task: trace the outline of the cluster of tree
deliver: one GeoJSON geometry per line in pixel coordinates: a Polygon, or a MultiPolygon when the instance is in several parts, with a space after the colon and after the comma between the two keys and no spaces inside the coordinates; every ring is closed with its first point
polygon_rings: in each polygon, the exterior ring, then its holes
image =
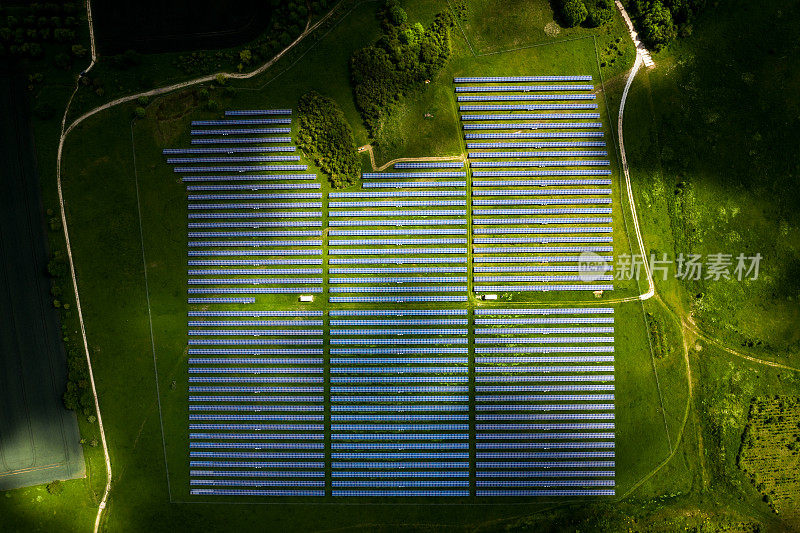
{"type": "Polygon", "coordinates": [[[556,17],[563,26],[570,27],[574,27],[579,25],[583,25],[587,27],[599,27],[609,22],[613,17],[614,4],[613,0],[557,0],[553,4],[556,8],[556,17]]]}
{"type": "Polygon", "coordinates": [[[378,13],[382,23],[382,35],[374,44],[356,51],[350,59],[351,78],[356,104],[368,130],[373,137],[380,130],[382,119],[391,112],[391,107],[405,95],[422,86],[425,81],[430,79],[445,65],[451,54],[451,41],[450,32],[455,23],[451,10],[447,10],[437,14],[429,27],[425,28],[419,23],[409,24],[407,14],[397,0],[388,0],[378,13]]]}
{"type": "Polygon", "coordinates": [[[646,46],[655,50],[659,50],[672,41],[679,35],[686,36],[690,35],[692,30],[691,24],[692,18],[706,6],[706,0],[628,0],[625,5],[635,24],[639,29],[639,33],[646,46]]]}
{"type": "Polygon", "coordinates": [[[85,54],[85,48],[77,40],[76,32],[82,16],[82,5],[74,2],[51,2],[47,3],[36,3],[0,8],[0,57],[8,57],[20,59],[40,59],[52,50],[52,57],[56,67],[68,69],[71,65],[72,58],[85,54]]]}
{"type": "MultiPolygon", "coordinates": [[[[63,401],[66,408],[90,416],[94,411],[94,404],[89,382],[88,369],[84,355],[78,342],[68,334],[68,327],[63,323],[73,318],[70,304],[61,300],[65,297],[60,284],[68,282],[68,264],[63,252],[56,251],[48,262],[47,271],[51,279],[51,292],[54,307],[60,310],[62,315],[62,336],[67,357],[68,380],[66,390],[63,397],[63,401]]],[[[51,230],[55,229],[51,219],[51,230]]]]}
{"type": "Polygon", "coordinates": [[[272,8],[272,25],[268,30],[240,51],[196,52],[179,56],[173,65],[188,74],[203,72],[216,68],[223,67],[229,69],[235,68],[242,71],[252,64],[257,64],[267,61],[288,45],[302,33],[310,16],[322,14],[329,9],[329,0],[319,0],[307,3],[301,0],[291,0],[287,2],[279,0],[268,0],[272,8]]]}
{"type": "Polygon", "coordinates": [[[333,188],[344,188],[357,183],[360,169],[353,132],[343,113],[334,100],[312,91],[302,96],[298,105],[299,122],[298,137],[298,144],[308,157],[312,158],[318,167],[329,176],[333,188]]]}

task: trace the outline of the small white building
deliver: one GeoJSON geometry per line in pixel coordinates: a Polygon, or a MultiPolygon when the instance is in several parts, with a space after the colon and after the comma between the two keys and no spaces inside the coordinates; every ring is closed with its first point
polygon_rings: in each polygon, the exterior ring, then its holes
{"type": "Polygon", "coordinates": [[[313,302],[314,300],[314,296],[312,295],[300,295],[299,299],[301,303],[302,302],[313,302]]]}

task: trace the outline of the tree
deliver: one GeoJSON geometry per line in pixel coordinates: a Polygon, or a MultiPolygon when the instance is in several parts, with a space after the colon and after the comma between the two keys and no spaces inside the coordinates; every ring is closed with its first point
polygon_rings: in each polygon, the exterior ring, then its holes
{"type": "Polygon", "coordinates": [[[407,21],[408,17],[407,13],[403,8],[398,5],[392,5],[388,11],[389,19],[394,25],[399,26],[403,24],[407,21]]]}
{"type": "Polygon", "coordinates": [[[54,495],[58,495],[62,493],[64,489],[62,484],[60,480],[56,480],[46,485],[46,489],[49,494],[54,495]]]}
{"type": "Polygon", "coordinates": [[[227,78],[224,74],[220,73],[221,74],[217,74],[215,79],[217,84],[220,86],[224,86],[227,82],[227,78]]]}
{"type": "Polygon", "coordinates": [[[655,0],[650,6],[644,17],[642,22],[643,36],[645,41],[657,50],[659,50],[675,38],[677,32],[670,11],[659,0],[655,0]]]}
{"type": "Polygon", "coordinates": [[[146,111],[144,107],[138,106],[135,109],[135,116],[140,119],[145,118],[146,115],[146,111]]]}
{"type": "Polygon", "coordinates": [[[587,24],[591,27],[598,27],[610,22],[613,16],[613,4],[608,0],[598,0],[595,5],[588,8],[588,14],[586,20],[587,24]]]}
{"type": "Polygon", "coordinates": [[[239,51],[239,55],[240,61],[245,65],[249,65],[252,60],[252,54],[251,50],[247,49],[246,49],[239,51]]]}
{"type": "Polygon", "coordinates": [[[83,45],[79,44],[74,44],[76,45],[72,45],[71,50],[73,54],[77,57],[83,57],[87,52],[86,48],[83,45]]]}
{"type": "Polygon", "coordinates": [[[588,12],[582,0],[563,0],[561,12],[563,23],[568,27],[574,27],[579,25],[586,19],[588,12]]]}

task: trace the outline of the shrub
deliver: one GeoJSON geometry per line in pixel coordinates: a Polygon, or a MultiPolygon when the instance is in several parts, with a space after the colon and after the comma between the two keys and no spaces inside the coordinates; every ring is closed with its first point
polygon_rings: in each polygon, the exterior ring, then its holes
{"type": "Polygon", "coordinates": [[[146,111],[144,107],[138,106],[135,109],[135,114],[136,118],[145,118],[146,115],[146,111]]]}
{"type": "Polygon", "coordinates": [[[64,489],[62,484],[60,480],[56,480],[46,485],[46,489],[49,494],[54,495],[58,495],[62,493],[64,489]]]}
{"type": "Polygon", "coordinates": [[[360,169],[353,132],[343,113],[334,100],[312,91],[302,96],[298,105],[299,123],[298,144],[308,156],[312,158],[320,169],[328,175],[334,188],[341,188],[356,184],[360,169]]]}

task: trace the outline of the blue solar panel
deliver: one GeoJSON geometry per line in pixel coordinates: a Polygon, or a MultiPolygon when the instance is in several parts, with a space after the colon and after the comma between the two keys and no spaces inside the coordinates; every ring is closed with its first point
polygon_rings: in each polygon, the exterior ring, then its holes
{"type": "MultiPolygon", "coordinates": [[[[452,276],[450,277],[369,277],[347,278],[330,278],[329,283],[337,284],[348,283],[439,283],[467,283],[467,276],[452,276]]],[[[435,290],[435,288],[426,286],[419,289],[423,290],[435,290]]]]}
{"type": "MultiPolygon", "coordinates": [[[[388,477],[407,478],[448,478],[469,477],[469,470],[457,471],[411,471],[340,471],[334,470],[331,477],[338,478],[384,478],[388,477]]],[[[349,463],[344,463],[348,466],[343,466],[340,468],[352,468],[349,463]]],[[[401,465],[394,465],[396,467],[401,465]]]]}
{"type": "Polygon", "coordinates": [[[327,233],[331,236],[391,236],[398,235],[402,236],[415,235],[467,235],[466,228],[406,228],[402,229],[358,229],[352,230],[332,229],[327,233]]]}
{"type": "Polygon", "coordinates": [[[291,124],[291,118],[264,118],[260,119],[229,119],[207,120],[195,120],[191,121],[191,126],[221,126],[244,125],[257,125],[280,124],[291,124]]]}
{"type": "Polygon", "coordinates": [[[272,311],[264,310],[260,311],[190,311],[188,316],[250,316],[273,317],[290,317],[323,316],[323,311],[311,310],[272,311]]]}
{"type": "Polygon", "coordinates": [[[255,303],[255,298],[188,298],[188,304],[208,304],[215,303],[238,304],[246,304],[255,303]]]}
{"type": "Polygon", "coordinates": [[[296,146],[229,146],[227,147],[214,147],[192,148],[169,148],[162,151],[163,155],[194,154],[225,153],[256,153],[279,152],[295,152],[296,146]]]}
{"type": "Polygon", "coordinates": [[[435,172],[370,172],[362,173],[362,179],[379,179],[406,178],[414,179],[423,178],[443,178],[466,177],[466,172],[452,171],[439,171],[435,172]]]}
{"type": "Polygon", "coordinates": [[[189,376],[190,383],[286,383],[322,383],[323,379],[319,376],[276,376],[278,377],[270,376],[189,376]]]}
{"type": "Polygon", "coordinates": [[[466,218],[461,219],[434,219],[430,220],[416,219],[403,219],[381,220],[328,220],[329,225],[333,227],[338,226],[414,226],[421,226],[462,225],[466,225],[466,218]]]}
{"type": "Polygon", "coordinates": [[[469,339],[463,338],[423,338],[403,339],[381,338],[362,338],[358,339],[340,338],[330,340],[331,344],[343,345],[362,344],[391,344],[395,345],[402,344],[423,344],[427,345],[448,344],[467,344],[469,339]]]}
{"type": "Polygon", "coordinates": [[[560,197],[558,198],[535,198],[525,199],[513,198],[473,199],[472,206],[496,206],[519,205],[577,205],[600,204],[612,204],[612,198],[566,198],[560,197]]]}
{"type": "Polygon", "coordinates": [[[335,497],[354,497],[358,496],[371,497],[465,497],[470,495],[470,490],[367,490],[363,491],[351,490],[333,490],[331,494],[335,497]]]}
{"type": "Polygon", "coordinates": [[[194,488],[190,490],[191,495],[210,496],[266,496],[270,497],[297,496],[325,496],[325,490],[259,490],[243,489],[239,490],[235,489],[202,489],[194,488]]]}
{"type": "MultiPolygon", "coordinates": [[[[467,358],[461,357],[395,357],[373,358],[348,358],[336,357],[331,359],[331,364],[437,364],[467,364],[467,358]]],[[[338,355],[350,353],[355,354],[365,351],[356,349],[349,350],[343,349],[331,349],[332,355],[338,355]]],[[[401,350],[394,350],[388,349],[382,353],[396,353],[401,350]]],[[[351,372],[353,369],[344,369],[343,372],[351,372]]],[[[421,348],[412,350],[422,352],[421,348]]],[[[432,371],[428,368],[424,369],[428,372],[432,371]]],[[[437,353],[428,351],[423,353],[437,353]]],[[[371,368],[370,371],[378,371],[371,368]]]]}
{"type": "MultiPolygon", "coordinates": [[[[408,329],[387,328],[383,329],[331,329],[329,334],[333,336],[346,335],[462,335],[466,335],[469,331],[465,328],[459,328],[455,329],[447,328],[424,328],[408,329]]],[[[394,342],[402,342],[396,340],[394,342]]]]}
{"type": "Polygon", "coordinates": [[[253,326],[274,326],[272,327],[293,326],[305,327],[312,326],[323,326],[324,320],[234,320],[190,320],[188,323],[189,326],[209,327],[220,326],[224,327],[253,326]]]}
{"type": "Polygon", "coordinates": [[[309,330],[295,329],[287,330],[277,329],[255,330],[236,329],[232,330],[212,329],[208,330],[189,330],[187,335],[204,335],[227,336],[257,336],[264,335],[285,336],[302,335],[300,336],[315,335],[322,335],[324,330],[309,330]]]}
{"type": "Polygon", "coordinates": [[[198,431],[202,430],[211,431],[216,431],[220,430],[229,431],[235,431],[239,430],[244,431],[258,431],[262,430],[269,431],[324,431],[326,425],[322,424],[249,424],[227,423],[193,423],[189,425],[190,431],[198,431]]]}
{"type": "Polygon", "coordinates": [[[465,316],[469,313],[467,309],[401,309],[397,310],[387,309],[373,309],[351,310],[339,310],[333,309],[328,312],[331,317],[336,316],[401,316],[410,315],[429,316],[450,315],[465,316]]]}
{"type": "Polygon", "coordinates": [[[612,242],[612,237],[608,236],[552,236],[548,237],[532,237],[492,238],[480,237],[474,238],[474,244],[526,244],[541,243],[545,244],[550,243],[579,243],[602,242],[608,243],[612,242]]]}
{"type": "Polygon", "coordinates": [[[555,151],[521,152],[517,151],[511,152],[469,152],[469,158],[509,158],[520,157],[524,158],[533,157],[602,157],[607,156],[607,151],[603,150],[590,151],[584,150],[580,151],[571,150],[555,151]]]}
{"type": "Polygon", "coordinates": [[[587,122],[583,123],[577,122],[562,122],[550,123],[539,122],[535,123],[483,123],[477,124],[473,123],[461,125],[464,130],[484,130],[513,129],[517,130],[524,129],[562,129],[585,128],[601,128],[603,123],[597,122],[587,122]]]}
{"type": "Polygon", "coordinates": [[[496,149],[519,148],[553,148],[560,147],[564,148],[571,147],[602,147],[606,146],[606,141],[547,141],[543,142],[467,142],[467,149],[496,149]]]}
{"type": "Polygon", "coordinates": [[[558,104],[552,103],[550,104],[483,104],[472,105],[468,104],[459,106],[459,111],[503,111],[526,110],[530,111],[537,110],[557,110],[580,109],[597,109],[597,104],[593,103],[578,103],[558,104]]]}
{"type": "Polygon", "coordinates": [[[445,162],[443,161],[439,162],[435,161],[425,162],[399,162],[394,164],[394,168],[399,169],[407,169],[430,168],[463,168],[463,163],[459,161],[457,162],[445,162]]]}
{"type": "MultiPolygon", "coordinates": [[[[220,175],[198,176],[182,176],[181,179],[184,182],[210,181],[258,181],[299,180],[316,180],[317,174],[286,174],[264,175],[220,175]]],[[[305,184],[289,184],[263,185],[248,184],[246,185],[235,185],[213,186],[219,189],[212,189],[211,186],[188,186],[186,190],[224,190],[218,187],[223,187],[226,189],[237,189],[254,187],[269,188],[315,188],[305,184]]]]}
{"type": "Polygon", "coordinates": [[[337,377],[335,376],[330,378],[330,383],[468,383],[468,376],[403,376],[353,376],[337,377]]]}
{"type": "Polygon", "coordinates": [[[276,199],[321,199],[321,193],[271,193],[261,194],[242,193],[238,194],[192,194],[188,195],[188,201],[215,200],[225,200],[276,199]]]}
{"type": "Polygon", "coordinates": [[[571,84],[569,85],[521,85],[499,86],[480,85],[476,86],[455,86],[455,92],[510,92],[519,91],[523,92],[528,91],[593,91],[595,86],[587,84],[571,84]]]}
{"type": "Polygon", "coordinates": [[[218,275],[282,275],[305,274],[322,274],[322,269],[301,269],[224,269],[202,270],[189,270],[187,274],[191,276],[218,275]]]}
{"type": "Polygon", "coordinates": [[[227,166],[174,167],[173,170],[176,173],[196,172],[200,173],[209,172],[238,172],[293,171],[307,170],[307,165],[276,165],[265,165],[227,166]]]}
{"type": "MultiPolygon", "coordinates": [[[[468,369],[461,367],[351,367],[349,368],[331,368],[331,373],[348,374],[378,374],[382,373],[401,374],[421,374],[419,373],[441,374],[445,373],[452,374],[466,373],[468,369]]],[[[399,364],[398,360],[394,359],[384,359],[392,364],[399,364]]],[[[426,362],[443,363],[439,359],[426,362]]],[[[412,361],[419,362],[417,359],[412,361]]]]}
{"type": "MultiPolygon", "coordinates": [[[[300,471],[296,470],[286,471],[255,471],[251,470],[245,471],[219,470],[190,470],[190,476],[197,476],[201,477],[206,476],[237,477],[251,477],[255,478],[266,477],[302,477],[306,478],[321,477],[325,477],[325,470],[315,471],[300,471]]],[[[285,481],[281,484],[292,484],[294,483],[285,481]]]]}
{"type": "Polygon", "coordinates": [[[212,129],[191,130],[191,135],[231,135],[254,134],[287,134],[291,133],[291,128],[281,127],[277,128],[256,128],[212,129]]]}
{"type": "Polygon", "coordinates": [[[246,259],[244,260],[188,260],[188,266],[238,266],[242,265],[257,266],[282,265],[322,265],[322,259],[246,259]]]}
{"type": "Polygon", "coordinates": [[[430,182],[426,181],[424,182],[368,182],[361,184],[365,188],[408,188],[421,187],[432,188],[455,187],[466,187],[466,181],[446,181],[430,182]]]}
{"type": "MultiPolygon", "coordinates": [[[[614,317],[548,317],[546,318],[511,318],[493,319],[475,318],[475,325],[484,325],[497,324],[501,325],[514,324],[548,324],[583,323],[614,323],[614,317]]],[[[516,267],[505,267],[508,268],[518,268],[516,267]]],[[[530,310],[521,310],[525,312],[530,310]]]]}
{"type": "Polygon", "coordinates": [[[225,110],[225,116],[241,116],[264,115],[292,115],[292,109],[262,109],[260,110],[225,110]]]}
{"type": "Polygon", "coordinates": [[[606,166],[610,165],[610,161],[606,160],[552,160],[548,161],[540,160],[527,160],[525,161],[475,161],[471,163],[471,168],[501,168],[524,167],[562,167],[585,166],[606,166]]]}
{"type": "Polygon", "coordinates": [[[543,186],[563,186],[586,185],[591,185],[595,186],[602,185],[611,185],[611,179],[564,179],[562,180],[523,180],[501,181],[488,180],[482,181],[473,181],[473,187],[480,187],[535,186],[545,187],[543,186]]]}
{"type": "Polygon", "coordinates": [[[441,209],[437,210],[412,210],[390,211],[337,211],[331,210],[327,213],[329,217],[388,217],[411,216],[427,217],[428,216],[466,216],[466,210],[456,210],[441,209]]]}
{"type": "Polygon", "coordinates": [[[260,459],[320,459],[324,458],[324,454],[320,453],[294,452],[213,452],[194,451],[190,452],[190,457],[205,458],[218,458],[241,459],[249,459],[253,458],[260,459]]]}
{"type": "Polygon", "coordinates": [[[187,209],[194,210],[208,210],[231,209],[251,209],[255,210],[262,209],[282,209],[305,208],[318,209],[322,207],[322,202],[306,202],[302,203],[225,203],[203,204],[189,204],[187,209]]]}
{"type": "Polygon", "coordinates": [[[291,137],[266,137],[244,138],[233,138],[223,137],[221,138],[200,138],[191,140],[191,144],[247,144],[270,143],[291,143],[291,137]]]}
{"type": "Polygon", "coordinates": [[[600,113],[574,113],[529,113],[507,114],[474,114],[461,115],[461,121],[474,120],[482,121],[487,120],[541,120],[564,119],[600,119],[600,113]]]}
{"type": "MultiPolygon", "coordinates": [[[[516,177],[539,176],[566,176],[589,175],[611,175],[611,170],[583,169],[571,169],[569,170],[544,170],[522,171],[477,171],[473,172],[473,177],[516,177]]],[[[601,183],[606,184],[610,185],[610,183],[601,183]]]]}
{"type": "Polygon", "coordinates": [[[551,76],[509,76],[487,77],[454,77],[454,83],[487,83],[518,82],[542,82],[565,81],[592,81],[592,75],[553,75],[551,76]]]}
{"type": "Polygon", "coordinates": [[[542,138],[576,138],[599,137],[604,137],[603,131],[569,131],[565,132],[547,131],[539,131],[537,132],[525,131],[523,132],[506,132],[484,133],[469,133],[465,134],[465,139],[469,140],[480,139],[519,139],[542,138]]]}
{"type": "Polygon", "coordinates": [[[188,247],[246,247],[275,246],[292,246],[296,247],[305,246],[322,246],[322,240],[287,240],[265,241],[254,241],[188,241],[188,247]]]}
{"type": "MultiPolygon", "coordinates": [[[[523,373],[529,372],[552,373],[568,373],[614,372],[614,367],[609,365],[572,366],[558,365],[556,366],[516,367],[477,367],[475,371],[479,374],[488,373],[497,373],[501,372],[508,373],[514,373],[518,372],[523,373]]],[[[507,376],[509,381],[533,379],[539,378],[544,379],[551,377],[555,378],[560,376],[520,376],[507,376]]],[[[486,376],[487,380],[495,380],[504,376],[486,376]]]]}
{"type": "Polygon", "coordinates": [[[392,200],[379,202],[372,201],[350,202],[333,201],[329,202],[329,208],[355,208],[378,207],[422,207],[445,206],[466,206],[466,200],[392,200]]]}
{"type": "MultiPolygon", "coordinates": [[[[386,481],[364,480],[358,480],[346,481],[334,480],[331,482],[333,487],[379,487],[402,488],[425,487],[455,487],[468,488],[470,485],[469,480],[396,480],[386,481]]],[[[403,496],[410,496],[414,495],[421,496],[426,496],[429,494],[415,494],[396,494],[403,496]]],[[[469,495],[469,491],[461,491],[467,493],[463,495],[469,495]]],[[[386,491],[377,491],[381,493],[386,491]]],[[[349,494],[353,496],[358,494],[349,494]]]]}
{"type": "Polygon", "coordinates": [[[330,319],[330,326],[355,326],[378,325],[390,326],[405,325],[468,325],[468,319],[463,319],[371,319],[361,320],[363,319],[350,320],[330,319]]]}
{"type": "Polygon", "coordinates": [[[303,212],[291,211],[289,212],[257,212],[253,213],[245,212],[221,212],[213,213],[205,212],[188,214],[188,219],[202,219],[207,218],[214,219],[237,218],[289,218],[298,217],[317,218],[321,217],[321,212],[303,212]]]}
{"type": "Polygon", "coordinates": [[[418,238],[414,239],[359,239],[329,240],[329,246],[366,246],[389,245],[397,246],[414,245],[437,245],[460,244],[467,244],[467,238],[418,238]]]}
{"type": "Polygon", "coordinates": [[[609,284],[584,284],[580,285],[544,285],[530,286],[524,285],[488,286],[474,286],[474,292],[500,292],[505,291],[526,292],[559,291],[575,291],[579,290],[596,291],[608,291],[613,290],[613,285],[609,284]]]}
{"type": "Polygon", "coordinates": [[[476,496],[483,497],[510,496],[520,497],[557,496],[615,496],[615,490],[611,489],[609,490],[476,490],[476,496]]]}
{"type": "Polygon", "coordinates": [[[498,101],[558,101],[581,100],[592,100],[596,99],[596,95],[592,94],[481,94],[463,95],[457,95],[457,102],[472,102],[481,101],[485,102],[498,101]]]}
{"type": "Polygon", "coordinates": [[[335,404],[330,407],[331,412],[349,412],[353,411],[358,412],[383,412],[387,411],[396,412],[419,411],[448,411],[446,412],[459,411],[466,412],[470,410],[469,405],[463,404],[442,405],[438,404],[405,404],[383,405],[345,405],[335,404]]]}
{"type": "MultiPolygon", "coordinates": [[[[612,189],[581,188],[582,189],[489,189],[478,189],[473,192],[473,196],[551,196],[574,195],[611,195],[612,189]]],[[[514,184],[517,182],[508,182],[514,184]]]]}
{"type": "Polygon", "coordinates": [[[477,235],[482,234],[550,234],[585,233],[612,233],[612,228],[608,226],[593,227],[571,226],[565,227],[516,227],[512,228],[506,227],[490,227],[486,228],[480,227],[473,228],[473,234],[477,235]]]}
{"type": "Polygon", "coordinates": [[[322,287],[261,287],[259,288],[191,288],[188,290],[189,294],[278,294],[291,294],[318,293],[322,293],[322,287]]]}
{"type": "Polygon", "coordinates": [[[228,163],[251,162],[270,162],[293,161],[299,161],[301,156],[295,155],[272,155],[268,156],[238,156],[222,157],[218,156],[212,157],[177,157],[167,158],[167,163],[172,164],[188,164],[211,163],[228,163]]]}
{"type": "Polygon", "coordinates": [[[330,192],[328,198],[383,198],[406,197],[450,197],[457,196],[461,197],[466,196],[466,191],[441,191],[416,190],[412,191],[365,191],[343,192],[330,192]]]}
{"type": "Polygon", "coordinates": [[[322,230],[306,230],[302,231],[286,230],[270,230],[266,231],[227,232],[195,232],[189,231],[188,238],[208,238],[231,237],[292,237],[315,236],[322,236],[322,230]]]}
{"type": "Polygon", "coordinates": [[[467,248],[392,248],[370,249],[354,248],[356,249],[332,249],[328,251],[329,255],[376,255],[409,254],[466,254],[467,248]]]}
{"type": "Polygon", "coordinates": [[[369,258],[360,257],[330,258],[328,262],[330,265],[337,264],[379,264],[383,265],[388,264],[418,264],[467,263],[467,257],[434,257],[426,256],[424,257],[391,257],[369,258]]]}

